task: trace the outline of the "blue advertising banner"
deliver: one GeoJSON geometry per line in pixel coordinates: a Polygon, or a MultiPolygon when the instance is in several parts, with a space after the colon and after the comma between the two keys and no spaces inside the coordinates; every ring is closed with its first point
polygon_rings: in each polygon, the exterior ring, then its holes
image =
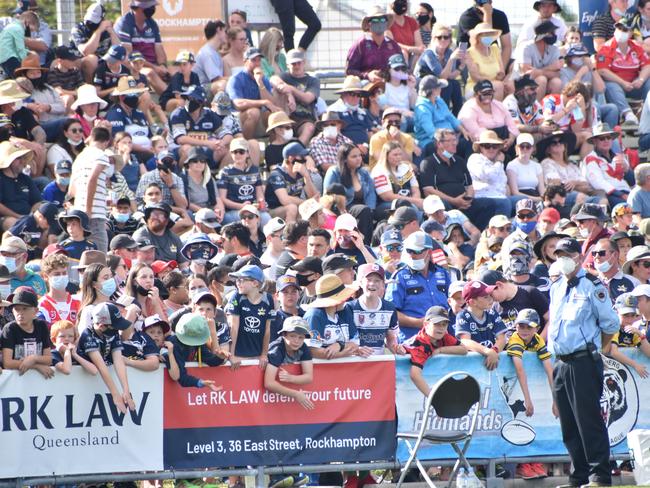
{"type": "Polygon", "coordinates": [[[582,35],[583,43],[590,52],[594,52],[593,46],[592,29],[592,24],[596,16],[600,15],[607,11],[608,7],[608,0],[579,0],[579,28],[582,35]]]}
{"type": "MultiPolygon", "coordinates": [[[[524,356],[524,366],[535,412],[530,416],[525,415],[524,398],[511,360],[502,352],[497,370],[489,371],[483,366],[483,357],[473,352],[465,356],[438,356],[427,362],[424,371],[424,378],[431,385],[448,373],[454,371],[467,371],[480,382],[482,392],[476,432],[470,446],[468,458],[495,458],[543,455],[566,455],[558,420],[552,415],[552,396],[548,378],[536,354],[527,352],[524,356]]],[[[604,391],[601,400],[601,409],[609,430],[610,444],[614,453],[628,453],[626,434],[633,429],[650,429],[650,389],[641,387],[650,383],[650,379],[642,379],[634,369],[612,358],[604,358],[605,372],[604,391]],[[639,414],[642,407],[644,414],[639,414]]],[[[423,416],[425,397],[413,384],[409,375],[410,364],[408,358],[400,358],[396,361],[398,426],[400,432],[416,431],[420,428],[423,416]]],[[[452,459],[457,458],[452,449],[446,446],[429,446],[420,450],[418,456],[422,459],[452,459]]],[[[451,429],[467,426],[470,421],[469,416],[453,422],[441,420],[433,414],[431,429],[451,429]]],[[[622,349],[627,356],[650,369],[650,360],[637,350],[622,349]]],[[[402,462],[408,458],[406,446],[400,441],[396,455],[402,462]]]]}

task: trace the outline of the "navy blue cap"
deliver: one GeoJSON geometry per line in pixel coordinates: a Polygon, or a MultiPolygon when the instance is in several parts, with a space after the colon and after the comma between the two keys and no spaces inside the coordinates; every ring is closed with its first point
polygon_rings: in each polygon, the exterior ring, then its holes
{"type": "Polygon", "coordinates": [[[282,155],[284,159],[286,159],[291,156],[305,156],[309,155],[309,151],[299,142],[290,142],[283,148],[282,155]]]}
{"type": "Polygon", "coordinates": [[[577,240],[572,238],[564,238],[559,240],[556,244],[555,251],[556,256],[558,252],[563,252],[571,254],[581,253],[581,247],[577,240]]]}
{"type": "Polygon", "coordinates": [[[180,94],[184,98],[190,98],[203,103],[206,99],[206,94],[204,89],[199,85],[192,85],[185,91],[180,94]]]}
{"type": "Polygon", "coordinates": [[[106,60],[114,63],[120,61],[125,61],[127,54],[126,50],[123,46],[119,45],[115,45],[111,46],[107,53],[102,58],[106,60]]]}

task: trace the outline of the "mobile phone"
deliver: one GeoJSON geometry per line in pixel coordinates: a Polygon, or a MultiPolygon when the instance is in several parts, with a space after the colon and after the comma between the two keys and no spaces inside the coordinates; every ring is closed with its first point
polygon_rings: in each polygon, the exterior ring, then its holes
{"type": "Polygon", "coordinates": [[[466,52],[468,47],[468,43],[466,42],[460,42],[459,44],[459,48],[460,52],[464,53],[466,52]]]}

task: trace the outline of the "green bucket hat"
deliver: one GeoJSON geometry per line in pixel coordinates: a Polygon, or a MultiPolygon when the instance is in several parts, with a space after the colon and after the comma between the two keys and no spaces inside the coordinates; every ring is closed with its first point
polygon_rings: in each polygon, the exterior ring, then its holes
{"type": "Polygon", "coordinates": [[[210,333],[206,319],[198,314],[190,313],[182,315],[176,327],[175,333],[180,342],[189,346],[200,346],[206,344],[210,337],[210,333]]]}

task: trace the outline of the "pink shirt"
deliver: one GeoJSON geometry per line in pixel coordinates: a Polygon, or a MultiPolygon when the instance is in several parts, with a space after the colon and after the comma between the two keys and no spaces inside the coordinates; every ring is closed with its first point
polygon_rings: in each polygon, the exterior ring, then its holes
{"type": "Polygon", "coordinates": [[[514,120],[511,116],[507,108],[499,101],[493,100],[491,108],[493,113],[485,113],[478,105],[475,98],[470,98],[462,107],[459,113],[458,118],[473,138],[477,139],[483,131],[500,127],[507,126],[510,133],[516,136],[519,132],[514,120]]]}

